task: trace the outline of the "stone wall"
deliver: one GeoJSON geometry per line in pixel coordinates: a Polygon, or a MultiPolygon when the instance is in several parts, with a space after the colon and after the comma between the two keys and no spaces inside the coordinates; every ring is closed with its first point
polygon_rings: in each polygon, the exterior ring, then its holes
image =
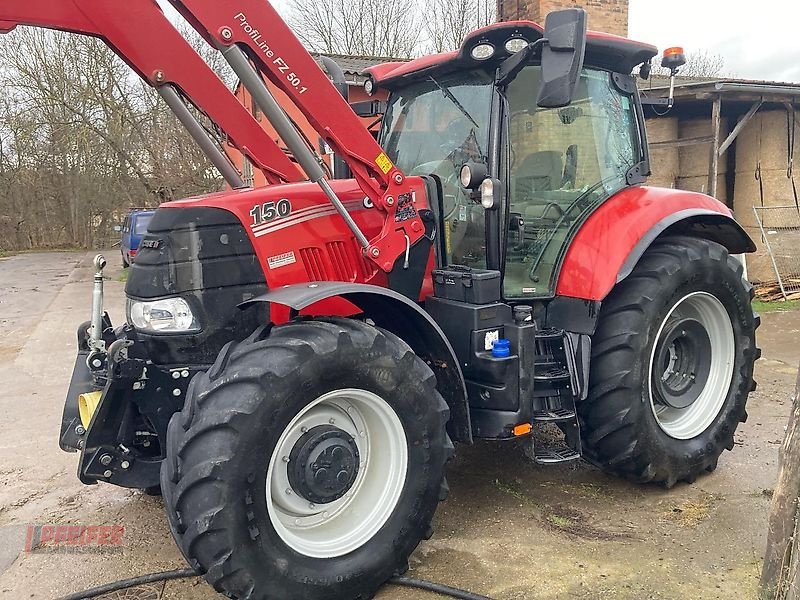
{"type": "Polygon", "coordinates": [[[627,37],[628,31],[628,0],[497,0],[497,15],[499,21],[518,20],[531,20],[544,25],[544,21],[547,14],[556,10],[579,7],[585,9],[588,14],[588,26],[590,30],[605,32],[627,37]]]}

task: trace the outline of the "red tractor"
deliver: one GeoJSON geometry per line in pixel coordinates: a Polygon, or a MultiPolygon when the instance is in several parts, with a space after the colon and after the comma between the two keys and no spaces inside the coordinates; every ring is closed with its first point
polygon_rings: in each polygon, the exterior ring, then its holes
{"type": "Polygon", "coordinates": [[[406,563],[419,541],[430,536],[433,513],[448,493],[444,469],[457,441],[527,439],[536,463],[555,463],[584,457],[612,474],[668,487],[714,470],[723,449],[731,449],[753,380],[758,318],[751,310],[751,290],[736,255],[755,248],[724,204],[703,194],[644,186],[650,170],[643,111],[632,70],[647,75],[655,47],[587,30],[584,12],[576,9],[549,14],[545,28],[527,21],[498,23],[469,34],[457,51],[373,67],[365,88],[389,90],[379,137],[376,141],[271,6],[263,0],[169,0],[194,28],[222,53],[292,154],[290,160],[177,32],[153,0],[5,0],[0,7],[0,31],[24,23],[101,37],[164,97],[229,183],[231,191],[166,203],[154,214],[127,283],[127,323],[114,328],[102,310],[102,259],[98,259],[93,319],[78,330],[78,354],[63,416],[60,447],[79,452],[80,481],[162,491],[174,538],[187,559],[216,589],[234,598],[368,598],[406,563]],[[287,94],[349,170],[348,178],[332,180],[276,102],[265,81],[287,94]],[[273,185],[246,190],[235,167],[188,110],[187,102],[206,115],[273,185]],[[552,447],[533,442],[532,431],[556,427],[563,439],[552,447]]]}

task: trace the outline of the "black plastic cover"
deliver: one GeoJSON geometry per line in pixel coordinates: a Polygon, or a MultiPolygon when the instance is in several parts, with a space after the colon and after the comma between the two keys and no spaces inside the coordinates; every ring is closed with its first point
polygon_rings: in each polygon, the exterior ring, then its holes
{"type": "Polygon", "coordinates": [[[267,291],[264,275],[252,245],[243,226],[235,215],[225,210],[206,207],[181,208],[159,207],[152,219],[130,271],[125,293],[130,299],[147,300],[179,296],[188,302],[201,327],[198,333],[165,334],[136,331],[136,338],[146,344],[149,358],[157,364],[211,364],[223,345],[229,341],[246,337],[259,324],[266,322],[266,305],[256,310],[240,311],[237,305],[267,291]]]}

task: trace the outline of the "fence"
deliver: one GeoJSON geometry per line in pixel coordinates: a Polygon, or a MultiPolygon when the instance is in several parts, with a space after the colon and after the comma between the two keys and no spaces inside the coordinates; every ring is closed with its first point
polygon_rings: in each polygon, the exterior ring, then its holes
{"type": "Polygon", "coordinates": [[[774,206],[758,207],[754,206],[753,210],[760,229],[763,243],[769,255],[776,276],[777,282],[784,299],[800,299],[800,208],[796,206],[774,206]]]}

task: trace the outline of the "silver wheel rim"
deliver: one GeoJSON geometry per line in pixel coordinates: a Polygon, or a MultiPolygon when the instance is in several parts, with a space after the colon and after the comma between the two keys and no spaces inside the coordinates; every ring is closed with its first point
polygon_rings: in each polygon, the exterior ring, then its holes
{"type": "Polygon", "coordinates": [[[309,557],[328,558],[344,555],[362,546],[376,534],[395,510],[405,483],[408,459],[407,440],[402,424],[392,407],[378,395],[362,389],[343,389],[324,394],[303,408],[292,420],[280,436],[270,460],[267,472],[266,498],[269,517],[273,527],[284,542],[294,550],[309,557]],[[299,439],[310,429],[324,425],[337,427],[351,436],[358,450],[359,468],[355,479],[344,497],[323,504],[312,503],[291,487],[288,474],[289,458],[299,439]]]}
{"type": "Polygon", "coordinates": [[[735,339],[730,317],[720,300],[708,292],[695,292],[685,296],[674,305],[660,325],[650,356],[648,373],[649,399],[652,411],[660,428],[671,437],[684,440],[696,437],[705,431],[717,417],[727,398],[732,378],[735,360],[735,339]],[[688,406],[679,409],[665,404],[654,391],[655,378],[665,379],[673,375],[677,351],[671,347],[666,349],[667,364],[656,364],[655,357],[660,343],[665,341],[662,337],[669,323],[676,319],[682,319],[700,324],[704,330],[710,346],[710,360],[706,359],[708,366],[708,375],[696,399],[688,406]]]}

